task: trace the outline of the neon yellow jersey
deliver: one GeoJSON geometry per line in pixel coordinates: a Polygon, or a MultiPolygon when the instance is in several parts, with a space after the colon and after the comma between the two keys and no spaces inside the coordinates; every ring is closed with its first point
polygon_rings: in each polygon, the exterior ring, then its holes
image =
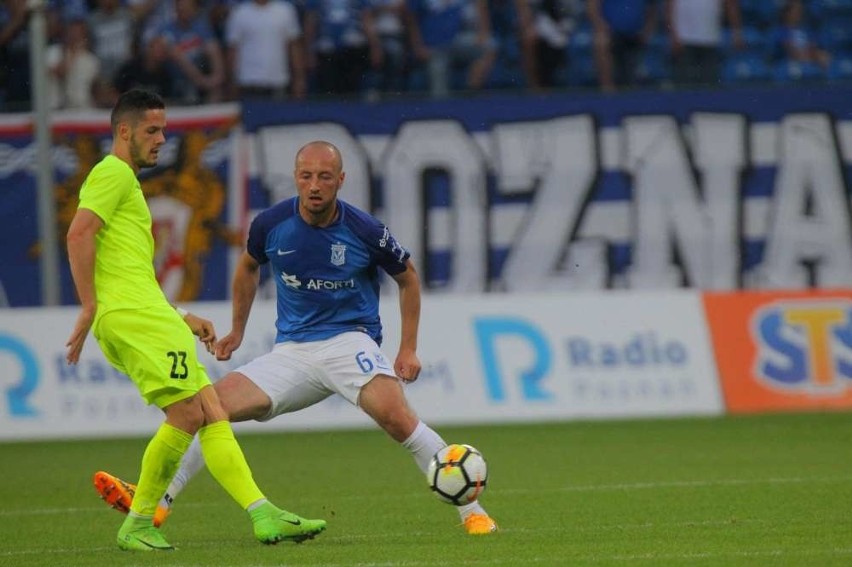
{"type": "Polygon", "coordinates": [[[154,241],[152,233],[152,218],[136,175],[129,165],[113,155],[108,155],[92,169],[81,188],[79,207],[91,210],[104,222],[104,226],[98,233],[96,239],[95,286],[97,297],[97,318],[115,309],[143,308],[164,303],[166,299],[156,279],[153,263],[154,253],[154,241]]]}

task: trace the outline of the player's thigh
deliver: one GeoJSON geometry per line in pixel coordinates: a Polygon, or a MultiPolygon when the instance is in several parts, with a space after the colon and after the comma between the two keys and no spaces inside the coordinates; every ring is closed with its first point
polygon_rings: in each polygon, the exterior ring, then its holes
{"type": "Polygon", "coordinates": [[[359,399],[359,407],[383,428],[389,431],[401,429],[410,432],[416,426],[418,419],[415,413],[408,404],[404,394],[403,387],[399,379],[393,376],[381,374],[376,376],[361,388],[359,399]]]}
{"type": "Polygon", "coordinates": [[[252,389],[240,391],[240,388],[252,388],[234,377],[228,387],[236,392],[225,393],[224,388],[220,393],[228,399],[222,403],[229,412],[235,411],[245,419],[268,420],[278,415],[300,410],[322,401],[334,392],[319,379],[319,372],[304,344],[288,342],[277,344],[272,351],[253,360],[237,368],[232,372],[244,377],[263,393],[269,401],[268,405],[252,389]],[[265,412],[251,405],[264,403],[265,412]],[[243,395],[247,395],[245,400],[239,398],[243,395]]]}
{"type": "Polygon", "coordinates": [[[120,310],[107,313],[98,322],[95,335],[105,355],[111,364],[131,378],[147,403],[163,408],[192,396],[205,386],[211,384],[206,371],[197,358],[195,339],[188,327],[173,308],[167,305],[143,310],[120,310]]]}
{"type": "Polygon", "coordinates": [[[374,340],[364,333],[354,332],[342,334],[327,341],[313,354],[323,361],[322,366],[325,371],[324,379],[330,388],[354,404],[358,406],[393,438],[398,441],[404,441],[414,430],[418,422],[418,418],[405,399],[401,382],[395,375],[391,364],[374,340]]]}
{"type": "Polygon", "coordinates": [[[272,407],[272,401],[269,395],[248,377],[237,371],[231,371],[213,385],[219,397],[220,402],[230,421],[235,422],[260,419],[269,414],[272,407]]]}
{"type": "Polygon", "coordinates": [[[376,376],[383,375],[393,378],[395,374],[391,363],[378,345],[369,335],[359,332],[348,332],[318,343],[314,355],[323,371],[323,380],[329,388],[355,405],[360,405],[360,398],[363,388],[376,376]]]}

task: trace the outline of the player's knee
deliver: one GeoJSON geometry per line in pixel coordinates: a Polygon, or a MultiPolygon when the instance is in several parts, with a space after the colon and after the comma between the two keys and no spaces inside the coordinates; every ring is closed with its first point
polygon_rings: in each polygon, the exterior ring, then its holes
{"type": "Polygon", "coordinates": [[[417,424],[417,418],[406,405],[398,404],[387,408],[380,414],[379,424],[390,436],[396,440],[401,442],[408,438],[413,431],[417,424]]]}
{"type": "Polygon", "coordinates": [[[268,395],[247,378],[237,373],[230,373],[214,385],[217,394],[221,405],[228,419],[233,422],[259,419],[267,415],[272,407],[272,401],[268,395]]]}
{"type": "Polygon", "coordinates": [[[194,435],[204,424],[205,417],[201,401],[197,395],[188,399],[174,404],[166,409],[167,421],[172,425],[186,432],[194,435]]]}
{"type": "Polygon", "coordinates": [[[191,405],[188,409],[185,416],[188,424],[192,429],[194,431],[196,431],[204,425],[205,420],[205,416],[202,404],[199,403],[191,405]]]}

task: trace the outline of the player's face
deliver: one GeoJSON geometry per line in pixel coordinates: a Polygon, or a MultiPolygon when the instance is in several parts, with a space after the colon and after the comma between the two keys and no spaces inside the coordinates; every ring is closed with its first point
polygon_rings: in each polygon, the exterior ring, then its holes
{"type": "Polygon", "coordinates": [[[341,168],[340,160],[335,152],[324,146],[316,146],[303,149],[297,159],[294,175],[299,195],[300,209],[305,220],[312,224],[323,224],[332,221],[336,212],[336,202],[337,194],[343,182],[345,175],[341,168]]]}
{"type": "Polygon", "coordinates": [[[145,111],[140,120],[133,125],[130,135],[129,144],[130,156],[134,164],[140,168],[157,166],[159,149],[165,142],[165,130],[166,122],[164,109],[152,109],[145,111]]]}

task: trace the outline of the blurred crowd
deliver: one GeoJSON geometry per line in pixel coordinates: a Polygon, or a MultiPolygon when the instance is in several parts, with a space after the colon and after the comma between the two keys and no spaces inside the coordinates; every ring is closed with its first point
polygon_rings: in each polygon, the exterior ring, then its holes
{"type": "MultiPolygon", "coordinates": [[[[48,93],[54,109],[110,107],[118,94],[134,85],[153,89],[173,103],[187,105],[247,98],[359,98],[371,100],[416,92],[442,98],[454,92],[489,90],[539,91],[572,87],[596,88],[605,91],[636,87],[685,87],[759,82],[852,81],[852,0],[46,0],[48,93]]],[[[0,0],[0,111],[22,111],[30,109],[30,3],[26,0],[0,0]]]]}

